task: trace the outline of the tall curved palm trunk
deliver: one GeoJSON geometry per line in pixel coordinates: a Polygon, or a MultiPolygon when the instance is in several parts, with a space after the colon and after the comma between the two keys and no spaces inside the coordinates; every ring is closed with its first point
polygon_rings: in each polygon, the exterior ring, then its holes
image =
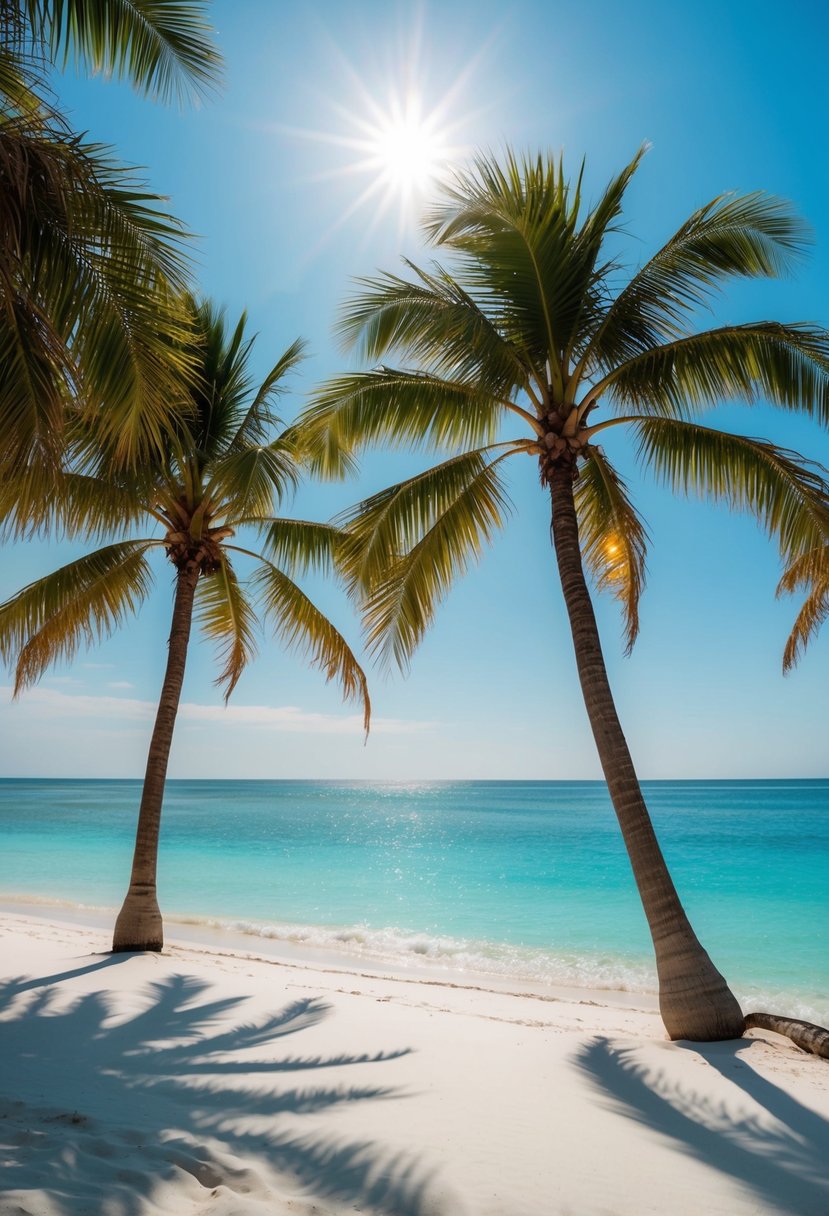
{"type": "Polygon", "coordinates": [[[738,1038],[743,1034],[744,1020],[739,1004],[694,933],[676,891],[651,822],[610,689],[593,608],[583,569],[573,489],[575,463],[564,459],[554,466],[548,476],[552,502],[552,531],[559,572],[571,628],[581,688],[608,789],[620,826],[652,937],[658,970],[660,1011],[670,1037],[704,1041],[738,1038]]]}
{"type": "MultiPolygon", "coordinates": [[[[805,228],[784,202],[762,194],[719,196],[692,213],[669,240],[622,282],[615,245],[625,192],[642,158],[642,150],[612,179],[592,208],[583,202],[584,166],[571,184],[561,159],[547,153],[517,155],[507,147],[503,156],[481,155],[449,177],[423,223],[428,241],[455,260],[455,272],[437,261],[427,270],[410,263],[407,278],[387,273],[362,280],[340,319],[339,332],[371,366],[367,371],[337,375],[321,388],[300,421],[314,467],[326,476],[342,476],[362,447],[387,442],[446,453],[436,465],[371,496],[341,516],[350,537],[339,556],[353,592],[362,603],[369,648],[405,668],[451,585],[476,561],[510,514],[503,461],[538,459],[542,486],[551,492],[553,537],[587,713],[654,941],[664,1022],[671,1037],[710,1040],[740,1036],[745,1024],[736,1001],[692,931],[665,865],[613,703],[584,570],[622,606],[628,651],[638,634],[638,605],[646,574],[647,529],[597,436],[619,426],[632,435],[638,461],[679,493],[698,493],[752,514],[779,546],[793,587],[819,576],[829,525],[829,487],[820,469],[788,449],[702,424],[702,412],[730,401],[767,404],[829,422],[829,332],[811,324],[762,321],[697,330],[698,315],[727,280],[777,278],[804,244],[805,228]]],[[[829,1032],[800,1025],[797,1042],[829,1051],[829,1032]]],[[[806,637],[823,602],[818,591],[799,626],[806,637]]],[[[752,1025],[780,1026],[793,1020],[752,1013],[752,1025]]]]}
{"type": "Polygon", "coordinates": [[[163,948],[163,923],[157,899],[157,862],[161,815],[169,755],[183,684],[196,588],[200,573],[199,562],[191,561],[178,569],[167,664],[149,752],[139,813],[134,854],[129,889],[114,928],[112,952],[159,951],[163,948]]]}

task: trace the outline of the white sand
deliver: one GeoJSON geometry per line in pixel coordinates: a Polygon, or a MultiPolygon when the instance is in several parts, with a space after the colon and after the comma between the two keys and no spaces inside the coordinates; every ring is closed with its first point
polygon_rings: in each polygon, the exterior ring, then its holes
{"type": "Polygon", "coordinates": [[[829,1063],[806,1056],[771,1035],[720,1045],[668,1044],[656,1014],[632,995],[510,993],[413,978],[389,977],[174,944],[161,955],[110,957],[106,933],[21,915],[0,918],[0,1213],[43,1216],[190,1216],[304,1216],[351,1212],[422,1216],[752,1216],[768,1213],[817,1216],[829,1214],[829,1063]]]}

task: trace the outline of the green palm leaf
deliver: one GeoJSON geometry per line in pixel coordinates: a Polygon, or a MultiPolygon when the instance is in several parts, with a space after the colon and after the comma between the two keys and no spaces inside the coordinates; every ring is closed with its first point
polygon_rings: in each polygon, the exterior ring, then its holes
{"type": "Polygon", "coordinates": [[[504,412],[503,404],[474,382],[446,381],[429,373],[382,367],[371,371],[346,375],[328,381],[316,395],[313,404],[300,419],[298,428],[309,461],[314,469],[322,474],[337,475],[341,474],[341,453],[348,459],[355,448],[385,440],[437,449],[471,445],[477,447],[492,441],[504,412]]]}
{"type": "Polygon", "coordinates": [[[573,281],[574,293],[580,293],[579,301],[570,305],[567,327],[568,339],[561,353],[561,378],[567,400],[571,400],[575,385],[570,375],[570,367],[583,345],[586,334],[592,333],[606,309],[608,279],[618,268],[616,260],[603,253],[608,235],[616,231],[625,193],[647,150],[647,145],[643,145],[628,164],[609,183],[599,201],[586,216],[577,234],[574,246],[576,272],[573,281]]]}
{"type": "Polygon", "coordinates": [[[5,534],[18,538],[29,537],[36,533],[56,536],[96,535],[100,536],[125,531],[148,513],[145,498],[130,485],[118,485],[112,480],[79,473],[55,471],[51,465],[38,461],[22,468],[16,466],[0,479],[0,535],[5,534]]]}
{"type": "MultiPolygon", "coordinates": [[[[192,331],[187,337],[197,370],[189,385],[190,411],[179,446],[178,461],[185,459],[182,453],[187,452],[200,467],[221,463],[222,458],[249,455],[256,449],[272,446],[272,435],[280,423],[272,407],[284,390],[283,380],[303,359],[305,344],[299,339],[292,343],[255,390],[249,362],[256,338],[246,336],[247,314],[243,312],[232,332],[228,332],[225,312],[208,301],[185,295],[185,304],[191,319],[192,331]]],[[[293,454],[293,447],[286,442],[279,446],[293,454]]]]}
{"type": "Polygon", "coordinates": [[[456,280],[440,267],[431,275],[411,263],[407,263],[420,282],[413,282],[388,274],[358,281],[362,291],[350,299],[338,327],[349,346],[356,345],[363,358],[373,362],[396,348],[405,349],[408,357],[423,361],[438,376],[452,380],[467,380],[474,375],[487,383],[494,398],[507,397],[515,388],[526,388],[533,375],[532,365],[514,345],[505,340],[493,322],[456,280]]]}
{"type": "Polygon", "coordinates": [[[611,465],[600,448],[591,445],[587,451],[575,489],[575,498],[579,521],[579,531],[585,563],[592,574],[600,591],[609,591],[621,603],[624,616],[627,653],[631,652],[639,631],[638,603],[645,583],[645,568],[648,534],[629,497],[625,482],[611,465]]]}
{"type": "Polygon", "coordinates": [[[696,411],[732,398],[750,404],[765,400],[785,409],[807,412],[824,423],[829,422],[829,336],[825,331],[806,324],[787,325],[765,322],[719,328],[684,337],[663,346],[644,351],[609,373],[588,395],[596,400],[607,390],[617,407],[672,417],[689,417],[696,411]]]}
{"type": "Polygon", "coordinates": [[[596,266],[602,243],[620,209],[623,194],[640,161],[642,152],[613,180],[595,209],[580,226],[581,175],[572,189],[565,177],[562,159],[518,157],[508,150],[500,163],[493,158],[478,158],[470,171],[459,173],[428,217],[424,229],[433,242],[459,252],[465,279],[490,316],[496,317],[499,330],[542,367],[549,358],[554,394],[564,390],[560,362],[584,322],[584,310],[600,272],[596,266]]]}
{"type": "Polygon", "coordinates": [[[0,386],[0,428],[4,436],[4,453],[18,462],[39,458],[56,463],[70,404],[84,407],[100,420],[102,444],[117,464],[138,463],[159,448],[181,396],[179,386],[191,363],[182,343],[185,329],[179,298],[189,272],[181,245],[184,230],[166,211],[162,197],[149,193],[131,172],[116,164],[109,150],[76,136],[51,99],[50,62],[74,56],[94,71],[130,76],[137,87],[159,96],[202,92],[217,82],[219,61],[200,0],[7,0],[0,19],[0,295],[0,362],[4,372],[0,386]]]}
{"type": "Polygon", "coordinates": [[[284,572],[265,560],[253,579],[267,616],[276,632],[288,649],[299,653],[313,666],[321,670],[327,681],[338,681],[345,699],[358,701],[362,705],[364,730],[368,733],[371,711],[371,704],[365,674],[344,638],[328,619],[284,572]]]}
{"type": "Polygon", "coordinates": [[[90,645],[110,635],[126,616],[136,611],[151,589],[151,574],[145,555],[147,549],[160,542],[149,540],[132,540],[110,545],[78,560],[27,586],[0,606],[0,655],[6,663],[17,658],[15,674],[15,695],[39,679],[50,664],[60,658],[71,659],[82,644],[90,645]]]}
{"type": "Polygon", "coordinates": [[[240,523],[250,522],[259,529],[266,556],[293,577],[301,573],[318,572],[329,574],[334,570],[338,553],[342,547],[344,535],[340,528],[331,524],[298,519],[280,518],[267,520],[240,520],[240,523]]]}
{"type": "Polygon", "coordinates": [[[0,307],[6,320],[0,338],[9,372],[0,385],[0,426],[22,455],[56,448],[63,436],[63,419],[68,399],[75,398],[97,423],[102,443],[122,462],[137,461],[159,448],[193,361],[183,341],[188,331],[180,293],[188,275],[180,225],[162,209],[160,198],[141,189],[133,174],[115,162],[107,149],[70,136],[63,128],[0,116],[0,307]]]}
{"type": "Polygon", "coordinates": [[[279,421],[272,407],[284,391],[284,379],[296,369],[305,357],[306,343],[298,338],[286,350],[262,382],[241,419],[228,447],[229,451],[242,450],[253,445],[262,445],[279,421]]]}
{"type": "Polygon", "coordinates": [[[786,272],[794,256],[802,251],[808,239],[808,229],[785,202],[760,192],[744,196],[721,195],[692,214],[663,247],[637,272],[609,306],[588,343],[582,359],[583,366],[595,365],[609,368],[663,342],[680,336],[695,311],[708,304],[712,295],[728,277],[775,277],[786,272]]]}
{"type": "Polygon", "coordinates": [[[252,380],[249,369],[249,357],[255,338],[245,339],[247,313],[242,313],[233,331],[228,333],[225,312],[210,301],[187,296],[187,304],[192,316],[193,329],[192,340],[198,364],[198,374],[194,379],[191,391],[193,409],[186,440],[204,461],[225,453],[247,409],[252,380]]]}
{"type": "Polygon", "coordinates": [[[196,594],[198,619],[206,635],[219,643],[218,658],[223,667],[215,682],[219,686],[224,685],[224,700],[228,701],[244,669],[256,657],[256,643],[255,638],[257,618],[229,561],[224,554],[218,569],[202,577],[199,581],[196,594]]]}
{"type": "Polygon", "coordinates": [[[723,501],[731,508],[750,511],[771,537],[777,538],[781,554],[787,562],[819,547],[829,533],[829,487],[824,479],[826,471],[796,454],[764,441],[731,434],[676,419],[648,418],[634,421],[641,459],[661,479],[675,490],[723,501]]]}
{"type": "Polygon", "coordinates": [[[0,328],[0,427],[4,436],[4,449],[0,461],[4,469],[14,469],[36,458],[55,468],[59,459],[63,437],[65,412],[75,386],[75,366],[67,347],[53,328],[50,319],[22,286],[4,291],[0,283],[0,305],[3,309],[5,323],[0,328]]]}
{"type": "Polygon", "coordinates": [[[3,104],[8,113],[19,116],[36,114],[44,108],[42,97],[37,93],[45,91],[38,67],[29,60],[19,47],[14,47],[17,40],[14,35],[9,35],[7,20],[7,25],[0,35],[0,95],[3,99],[3,104]]]}
{"type": "Polygon", "coordinates": [[[79,219],[67,255],[62,290],[54,275],[56,264],[50,263],[50,282],[39,281],[65,326],[72,325],[72,349],[81,372],[88,421],[94,422],[100,446],[120,465],[138,464],[163,449],[172,423],[188,405],[188,384],[196,363],[188,341],[188,321],[181,292],[187,281],[188,268],[182,247],[183,231],[178,222],[157,207],[157,197],[129,187],[116,170],[116,185],[107,186],[96,207],[79,219]]]}
{"type": "Polygon", "coordinates": [[[73,52],[77,62],[86,64],[93,72],[127,77],[143,92],[161,99],[199,97],[213,90],[219,82],[221,59],[211,38],[206,5],[193,0],[100,0],[93,4],[80,0],[17,0],[19,9],[26,13],[34,40],[48,48],[54,60],[66,63],[73,52]]]}
{"type": "MultiPolygon", "coordinates": [[[[388,488],[343,513],[338,520],[345,537],[337,556],[353,592],[374,591],[387,575],[398,568],[399,561],[419,544],[446,512],[451,510],[477,480],[487,477],[492,453],[511,444],[501,444],[464,453],[403,482],[388,488]]],[[[504,516],[509,508],[506,497],[502,495],[499,506],[504,516]]],[[[497,488],[497,483],[486,482],[487,488],[497,488]]]]}
{"type": "Polygon", "coordinates": [[[208,466],[205,495],[216,504],[216,509],[221,513],[220,504],[226,504],[233,514],[242,518],[268,516],[275,505],[287,497],[298,485],[299,472],[292,450],[280,439],[266,446],[242,448],[227,453],[208,466]]]}
{"type": "Polygon", "coordinates": [[[349,525],[355,543],[345,561],[346,573],[354,585],[367,584],[369,588],[364,601],[364,621],[369,649],[385,662],[393,661],[404,669],[454,581],[466,571],[504,523],[511,507],[497,467],[511,451],[485,464],[476,452],[438,466],[427,474],[387,490],[364,503],[362,513],[354,512],[349,525]],[[411,548],[383,552],[377,534],[388,539],[413,540],[411,548]]]}
{"type": "Polygon", "coordinates": [[[563,161],[550,158],[522,159],[508,152],[503,166],[491,158],[479,158],[469,173],[459,173],[425,223],[426,233],[435,244],[448,246],[464,255],[464,277],[482,300],[496,302],[500,327],[517,346],[531,354],[536,364],[541,354],[564,349],[567,335],[557,326],[564,291],[569,285],[568,256],[577,227],[581,181],[572,192],[564,175],[563,161]]]}
{"type": "Polygon", "coordinates": [[[325,420],[318,413],[313,403],[282,435],[283,442],[294,454],[297,461],[306,472],[321,480],[341,480],[357,473],[358,463],[355,452],[356,443],[353,437],[345,438],[335,409],[327,409],[325,420]]]}

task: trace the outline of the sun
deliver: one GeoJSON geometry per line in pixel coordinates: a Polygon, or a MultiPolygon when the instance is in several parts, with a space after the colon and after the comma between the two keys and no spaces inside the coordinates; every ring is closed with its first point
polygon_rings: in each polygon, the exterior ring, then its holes
{"type": "Polygon", "coordinates": [[[336,230],[357,211],[371,209],[372,217],[365,229],[368,235],[389,212],[397,210],[401,232],[418,219],[426,203],[438,186],[469,153],[469,148],[456,140],[464,118],[449,119],[451,97],[445,97],[435,106],[427,109],[420,91],[412,86],[403,91],[388,90],[381,100],[361,87],[358,109],[335,106],[342,131],[314,131],[294,132],[305,138],[329,144],[340,150],[336,166],[325,168],[319,179],[362,179],[363,186],[340,215],[330,231],[336,230]]]}
{"type": "Polygon", "coordinates": [[[346,82],[339,97],[321,95],[317,100],[328,112],[325,126],[314,129],[274,124],[271,128],[307,145],[327,145],[327,152],[306,181],[332,183],[332,199],[343,200],[343,186],[350,196],[308,256],[313,256],[358,212],[362,219],[360,243],[365,244],[379,225],[396,212],[398,235],[412,231],[430,201],[436,195],[441,182],[451,178],[453,170],[469,159],[473,148],[468,138],[482,111],[469,109],[462,100],[478,60],[473,58],[441,91],[435,88],[421,68],[416,48],[405,62],[372,85],[363,73],[343,58],[339,65],[346,82]]]}
{"type": "Polygon", "coordinates": [[[326,66],[324,87],[310,86],[302,112],[315,115],[314,127],[268,123],[266,128],[299,143],[303,172],[295,181],[312,186],[330,223],[320,225],[317,243],[303,248],[303,261],[313,260],[347,224],[358,247],[366,248],[376,233],[388,230],[395,217],[398,239],[418,238],[418,226],[442,188],[470,160],[480,142],[481,122],[500,105],[487,66],[492,50],[493,34],[476,47],[467,44],[448,55],[426,37],[422,14],[400,31],[397,43],[371,41],[352,58],[344,53],[340,40],[329,38],[330,64],[326,66]],[[484,76],[487,82],[483,102],[480,98],[484,76]]]}
{"type": "Polygon", "coordinates": [[[387,191],[398,193],[405,199],[428,194],[432,186],[447,172],[453,152],[448,142],[448,133],[440,129],[436,113],[424,115],[421,100],[417,95],[410,95],[402,103],[394,97],[387,114],[380,116],[367,132],[365,140],[353,141],[361,145],[366,154],[363,165],[367,172],[376,172],[378,180],[387,191]]]}

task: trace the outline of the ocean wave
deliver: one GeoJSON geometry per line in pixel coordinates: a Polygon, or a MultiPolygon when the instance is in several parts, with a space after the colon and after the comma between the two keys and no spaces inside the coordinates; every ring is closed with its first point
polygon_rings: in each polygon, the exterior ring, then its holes
{"type": "MultiPolygon", "coordinates": [[[[378,969],[386,968],[469,984],[491,981],[549,987],[654,995],[657,991],[655,968],[651,963],[608,953],[578,955],[554,950],[420,932],[397,927],[375,928],[365,924],[334,926],[273,922],[172,913],[165,916],[169,936],[186,939],[188,927],[207,934],[207,945],[221,933],[307,951],[321,959],[326,956],[347,967],[357,964],[378,969]]],[[[822,993],[756,984],[732,984],[735,994],[745,1010],[766,1010],[825,1024],[829,1023],[829,999],[822,993]]],[[[2,893],[2,904],[48,908],[73,914],[90,915],[96,920],[116,915],[117,908],[37,895],[2,893]]]]}
{"type": "MultiPolygon", "coordinates": [[[[598,955],[580,955],[509,944],[430,934],[391,927],[377,929],[364,924],[344,926],[259,922],[254,920],[207,917],[171,916],[167,921],[281,943],[335,955],[345,963],[360,962],[367,966],[389,966],[397,970],[426,969],[438,979],[448,974],[462,982],[490,979],[554,987],[657,995],[655,965],[609,953],[598,955]]],[[[733,986],[744,1010],[764,1009],[825,1024],[829,1021],[829,1002],[822,994],[745,984],[733,986]]]]}
{"type": "Polygon", "coordinates": [[[173,916],[167,922],[185,925],[200,925],[212,929],[329,952],[366,962],[400,966],[425,964],[435,969],[564,986],[597,988],[620,991],[655,992],[653,968],[610,956],[591,958],[573,956],[508,944],[455,938],[396,928],[373,928],[364,924],[349,926],[298,925],[203,917],[173,916]]]}

